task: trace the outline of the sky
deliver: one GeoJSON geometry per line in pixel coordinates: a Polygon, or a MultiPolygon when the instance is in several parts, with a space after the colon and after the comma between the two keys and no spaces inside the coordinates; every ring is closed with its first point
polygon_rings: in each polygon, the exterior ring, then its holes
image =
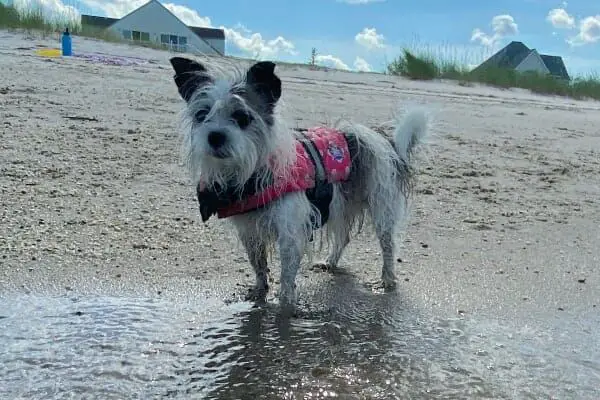
{"type": "MultiPolygon", "coordinates": [[[[600,71],[600,0],[573,0],[569,2],[549,0],[513,0],[491,1],[459,0],[421,0],[416,2],[395,0],[305,0],[301,1],[279,0],[162,0],[163,4],[188,25],[223,28],[226,35],[226,50],[228,54],[255,58],[297,62],[309,62],[313,47],[317,53],[316,61],[320,64],[344,69],[368,71],[383,71],[387,63],[399,55],[404,47],[428,53],[436,57],[473,66],[478,64],[512,40],[518,40],[542,53],[562,56],[571,75],[587,74],[600,71]]],[[[144,4],[148,0],[12,0],[16,3],[39,3],[45,9],[76,14],[84,13],[118,18],[144,4]]]]}

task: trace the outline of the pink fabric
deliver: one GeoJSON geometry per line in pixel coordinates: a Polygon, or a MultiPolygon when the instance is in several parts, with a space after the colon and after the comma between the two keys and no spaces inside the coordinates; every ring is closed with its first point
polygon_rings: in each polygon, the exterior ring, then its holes
{"type": "MultiPolygon", "coordinates": [[[[310,157],[301,142],[296,142],[297,159],[287,180],[282,177],[275,177],[275,183],[264,190],[246,198],[227,208],[218,210],[218,217],[223,218],[242,213],[265,205],[288,193],[307,190],[315,186],[315,167],[310,157]]],[[[331,183],[342,181],[347,179],[350,173],[351,160],[346,139],[344,134],[334,129],[323,127],[315,127],[308,130],[306,137],[311,140],[320,154],[326,174],[327,181],[331,183]]]]}

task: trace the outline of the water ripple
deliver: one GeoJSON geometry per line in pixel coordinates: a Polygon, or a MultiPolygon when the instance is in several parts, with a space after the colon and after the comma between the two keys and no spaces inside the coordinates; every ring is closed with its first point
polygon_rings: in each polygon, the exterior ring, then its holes
{"type": "Polygon", "coordinates": [[[146,299],[118,298],[90,298],[82,299],[27,297],[0,299],[0,339],[4,345],[0,349],[0,397],[13,399],[84,398],[112,399],[197,398],[234,399],[259,398],[365,398],[382,399],[405,398],[565,398],[596,399],[600,380],[600,340],[595,334],[597,322],[584,326],[563,321],[548,329],[518,326],[492,321],[452,318],[426,318],[406,305],[396,295],[376,295],[353,286],[324,290],[316,302],[292,319],[281,318],[273,306],[253,310],[247,303],[229,304],[203,299],[187,304],[146,299]]]}

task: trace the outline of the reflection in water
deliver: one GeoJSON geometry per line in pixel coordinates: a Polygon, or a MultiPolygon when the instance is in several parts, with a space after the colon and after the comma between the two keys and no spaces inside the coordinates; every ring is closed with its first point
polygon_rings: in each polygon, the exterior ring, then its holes
{"type": "Polygon", "coordinates": [[[537,331],[530,327],[518,329],[482,321],[426,319],[403,303],[397,294],[376,295],[356,286],[350,278],[340,276],[335,283],[312,295],[313,305],[304,307],[297,319],[279,318],[274,306],[255,310],[245,303],[229,305],[204,299],[189,303],[114,298],[78,299],[24,297],[0,300],[0,398],[46,399],[51,398],[217,398],[221,399],[272,398],[375,398],[563,398],[596,399],[600,380],[600,339],[594,335],[596,326],[572,326],[563,321],[560,329],[537,331]]]}

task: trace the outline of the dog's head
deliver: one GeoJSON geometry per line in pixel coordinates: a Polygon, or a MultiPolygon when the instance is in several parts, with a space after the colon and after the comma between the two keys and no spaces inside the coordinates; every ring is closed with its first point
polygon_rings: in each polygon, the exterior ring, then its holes
{"type": "Polygon", "coordinates": [[[281,94],[281,81],[274,72],[275,64],[269,61],[257,62],[244,73],[226,74],[219,76],[200,63],[186,58],[174,57],[169,60],[175,72],[174,79],[180,95],[186,102],[185,118],[188,123],[185,128],[185,149],[192,175],[198,180],[200,172],[207,184],[243,184],[257,168],[267,161],[269,155],[277,146],[274,111],[281,94]]]}

